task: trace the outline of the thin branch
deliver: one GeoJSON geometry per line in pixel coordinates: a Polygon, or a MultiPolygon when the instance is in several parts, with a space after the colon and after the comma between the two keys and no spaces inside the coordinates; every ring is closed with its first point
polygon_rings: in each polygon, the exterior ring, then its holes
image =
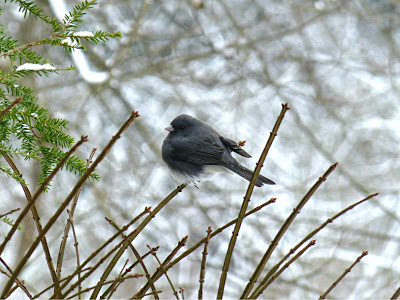
{"type": "Polygon", "coordinates": [[[200,277],[199,282],[200,284],[198,294],[198,299],[203,299],[203,285],[205,281],[205,271],[207,254],[208,254],[207,250],[208,246],[212,231],[211,226],[209,226],[207,232],[206,241],[205,239],[204,245],[204,249],[202,255],[201,267],[200,272],[200,277]]]}
{"type": "MultiPolygon", "coordinates": [[[[66,154],[63,158],[56,166],[48,177],[38,189],[29,202],[25,207],[16,220],[4,239],[3,243],[0,246],[0,255],[2,254],[8,241],[10,240],[20,224],[23,219],[44,190],[45,188],[55,175],[65,163],[72,154],[72,153],[76,151],[78,147],[87,141],[87,137],[81,137],[81,140],[76,143],[66,154]]],[[[22,186],[22,187],[26,193],[24,184],[22,186]]]]}
{"type": "Polygon", "coordinates": [[[351,266],[345,270],[331,286],[318,298],[321,299],[325,299],[327,295],[331,292],[333,288],[335,288],[338,283],[351,271],[354,266],[359,263],[364,256],[368,255],[368,251],[363,251],[361,255],[357,258],[351,266]]]}
{"type": "MultiPolygon", "coordinates": [[[[153,292],[156,299],[158,299],[158,296],[156,292],[156,289],[153,282],[151,280],[150,275],[145,264],[144,263],[139,253],[136,249],[132,244],[133,243],[129,242],[129,246],[131,250],[134,254],[137,260],[140,264],[143,269],[143,270],[153,292]]],[[[119,231],[120,230],[118,226],[119,225],[114,224],[116,223],[107,217],[107,220],[115,229],[119,231]]],[[[105,297],[109,292],[111,297],[112,288],[113,288],[114,284],[110,287],[111,289],[107,289],[100,298],[105,298],[105,297]]],[[[128,237],[121,232],[121,236],[127,241],[128,241],[128,237]]],[[[155,249],[150,249],[150,253],[154,252],[158,250],[158,248],[153,248],[155,249]]]]}
{"type": "Polygon", "coordinates": [[[287,103],[282,105],[282,109],[280,114],[271,132],[267,142],[254,171],[241,207],[230,241],[225,258],[220,279],[217,295],[217,299],[222,299],[230,263],[236,242],[242,222],[245,216],[246,211],[254,188],[255,183],[257,179],[266,157],[271,146],[276,136],[281,123],[287,110],[290,110],[287,103]]]}
{"type": "MultiPolygon", "coordinates": [[[[164,269],[168,270],[179,262],[184,258],[189,255],[202,245],[206,241],[207,237],[205,237],[199,241],[194,245],[168,264],[164,269]]],[[[266,206],[270,204],[275,203],[276,199],[277,198],[273,198],[268,201],[258,206],[250,211],[246,213],[245,217],[247,217],[252,214],[260,210],[266,206]]],[[[211,233],[210,238],[211,239],[212,238],[223,231],[227,228],[235,224],[236,224],[237,218],[236,218],[218,229],[211,233]]],[[[149,285],[147,283],[141,290],[138,294],[137,294],[132,298],[138,298],[143,297],[144,293],[149,289],[149,285]]],[[[152,276],[153,279],[157,280],[162,274],[159,273],[152,276]]]]}
{"type": "Polygon", "coordinates": [[[267,274],[260,283],[260,286],[265,284],[273,275],[283,263],[285,261],[294,253],[306,242],[314,236],[325,227],[341,216],[357,206],[370,199],[380,194],[376,193],[371,195],[370,195],[363,199],[349,206],[338,213],[332,217],[327,219],[327,220],[318,227],[312,231],[296,245],[292,248],[290,250],[267,274]]]}
{"type": "MultiPolygon", "coordinates": [[[[161,271],[165,274],[165,278],[166,277],[169,284],[170,285],[174,295],[175,296],[177,300],[179,300],[178,293],[174,287],[174,286],[162,264],[157,255],[156,251],[151,251],[151,253],[156,259],[159,264],[159,267],[161,271]]],[[[148,245],[147,246],[150,250],[154,249],[148,245]]],[[[186,236],[185,238],[187,241],[188,236],[186,236]]]]}
{"type": "MultiPolygon", "coordinates": [[[[79,248],[78,247],[79,244],[77,238],[74,225],[74,221],[72,213],[68,208],[67,211],[67,212],[69,216],[68,221],[71,225],[72,230],[74,239],[74,245],[76,252],[76,256],[77,266],[81,265],[80,264],[79,248]]],[[[78,291],[81,291],[81,285],[78,286],[78,291]]],[[[79,293],[79,299],[81,299],[81,295],[79,293]]],[[[80,272],[78,275],[78,278],[80,278],[80,272]]]]}
{"type": "MultiPolygon", "coordinates": [[[[144,276],[144,274],[132,274],[134,275],[129,275],[115,279],[104,282],[103,285],[106,285],[114,283],[116,280],[121,283],[125,281],[127,279],[135,278],[139,278],[144,276]]],[[[77,296],[87,292],[94,289],[97,285],[94,285],[72,295],[65,299],[73,299],[77,296]]]]}
{"type": "MultiPolygon", "coordinates": [[[[171,200],[180,192],[186,187],[186,184],[181,184],[183,185],[178,186],[174,191],[158,204],[156,208],[147,216],[137,228],[134,232],[128,236],[128,242],[132,242],[144,228],[155,216],[163,207],[168,204],[170,200],[171,200]]],[[[101,288],[101,282],[104,282],[128,246],[129,243],[125,243],[118,251],[112,259],[109,264],[106,268],[101,277],[99,281],[99,286],[95,289],[90,297],[92,299],[96,299],[101,288]]]]}
{"type": "Polygon", "coordinates": [[[275,249],[279,242],[282,237],[293,221],[300,212],[300,211],[307,202],[318,188],[326,179],[333,171],[337,167],[337,162],[329,167],[327,171],[322,175],[301,200],[298,205],[294,209],[292,213],[291,213],[276,235],[259,263],[256,268],[240,298],[247,298],[268,261],[272,253],[275,249]]]}
{"type": "MultiPolygon", "coordinates": [[[[121,232],[126,231],[131,225],[135,223],[145,215],[151,212],[151,207],[145,207],[144,211],[138,215],[121,229],[121,230],[117,232],[112,236],[97,249],[93,252],[89,256],[71,275],[66,278],[68,278],[61,287],[63,290],[70,282],[80,271],[83,268],[98,255],[101,251],[115,240],[119,236],[121,232]]],[[[81,282],[89,276],[114,252],[120,248],[125,241],[125,239],[116,245],[93,266],[90,269],[85,275],[69,288],[69,290],[64,293],[66,295],[74,289],[81,282]]],[[[49,297],[52,298],[54,297],[49,297]]]]}
{"type": "Polygon", "coordinates": [[[0,215],[0,219],[15,212],[20,210],[20,208],[15,208],[17,209],[13,209],[8,212],[5,213],[0,215]]]}
{"type": "MultiPolygon", "coordinates": [[[[127,268],[121,276],[122,277],[124,277],[133,270],[134,267],[139,264],[139,260],[136,260],[131,266],[127,268]]],[[[109,294],[110,294],[109,297],[110,299],[113,292],[113,290],[115,290],[113,285],[112,285],[103,293],[104,297],[109,294]]],[[[143,261],[147,256],[151,254],[151,251],[148,251],[148,252],[139,258],[143,261]]],[[[117,286],[122,282],[116,282],[117,286]]],[[[146,274],[145,275],[146,277],[146,274]]]]}
{"type": "MultiPolygon", "coordinates": [[[[47,287],[43,290],[37,294],[33,296],[32,300],[33,299],[37,299],[38,298],[46,292],[54,287],[55,284],[53,284],[47,287]]],[[[62,283],[69,280],[77,274],[72,274],[74,275],[70,275],[60,280],[59,283],[62,283]]],[[[81,269],[80,268],[79,273],[82,273],[91,270],[91,269],[89,266],[88,268],[81,269]]]]}
{"type": "MultiPolygon", "coordinates": [[[[153,283],[157,281],[162,275],[164,273],[169,269],[167,266],[172,259],[181,248],[186,244],[188,237],[187,235],[186,237],[184,237],[172,251],[163,262],[161,265],[153,275],[151,279],[153,283]]],[[[140,299],[143,298],[148,288],[146,284],[140,291],[130,298],[136,299],[140,299]]]]}
{"type": "MultiPolygon", "coordinates": [[[[113,280],[113,282],[110,287],[111,287],[110,294],[108,298],[109,299],[111,299],[112,295],[116,290],[118,286],[119,285],[117,284],[122,282],[118,280],[123,277],[124,270],[127,265],[129,261],[129,258],[128,258],[125,263],[121,269],[121,270],[117,277],[113,280]]],[[[106,296],[101,296],[100,299],[104,299],[105,297],[106,296]]]]}
{"type": "MultiPolygon", "coordinates": [[[[130,117],[123,125],[119,130],[112,138],[100,154],[98,158],[94,161],[90,168],[85,172],[67,197],[57,210],[49,220],[45,226],[42,232],[32,244],[24,256],[20,261],[17,266],[14,272],[13,276],[6,284],[2,292],[1,298],[7,294],[13,283],[16,277],[20,272],[25,265],[29,258],[32,254],[43,237],[53,225],[64,210],[69,204],[79,189],[80,189],[97,166],[104,158],[108,153],[117,140],[121,137],[121,135],[129,126],[139,115],[138,112],[132,112],[130,117]]],[[[49,182],[48,178],[38,190],[39,191],[45,187],[49,182]]],[[[31,203],[34,203],[34,199],[33,197],[31,203]]],[[[81,139],[80,143],[81,142],[87,139],[81,139]]],[[[53,174],[54,170],[53,171],[49,178],[53,174]]]]}
{"type": "Polygon", "coordinates": [[[0,113],[0,119],[1,119],[16,105],[20,103],[21,103],[22,99],[21,97],[17,97],[9,106],[2,111],[0,113]]]}
{"type": "Polygon", "coordinates": [[[398,298],[400,295],[400,286],[395,292],[391,298],[389,299],[393,300],[398,299],[398,298]]]}
{"type": "MultiPolygon", "coordinates": [[[[67,221],[64,230],[64,232],[62,240],[60,246],[57,262],[56,274],[59,281],[61,278],[61,273],[63,261],[65,250],[66,245],[70,228],[72,224],[71,223],[67,221]]],[[[71,213],[70,219],[73,219],[74,214],[79,196],[80,193],[82,189],[82,187],[77,193],[75,196],[71,205],[71,209],[70,213],[71,213]]],[[[90,168],[89,167],[92,162],[93,157],[97,148],[93,148],[87,160],[86,168],[90,168]]],[[[79,274],[78,272],[78,276],[80,276],[79,274]]]]}
{"type": "MultiPolygon", "coordinates": [[[[24,281],[22,281],[17,278],[15,282],[25,293],[28,297],[28,298],[32,299],[32,296],[26,287],[25,288],[24,281]]],[[[10,274],[6,274],[8,273],[2,271],[2,273],[8,277],[11,277],[10,273],[11,274],[13,274],[13,272],[12,270],[2,258],[0,256],[0,261],[6,268],[10,274]]]]}
{"type": "Polygon", "coordinates": [[[252,299],[257,299],[273,281],[281,275],[288,267],[311,247],[315,245],[316,241],[312,240],[291,259],[280,269],[273,275],[271,277],[267,282],[263,285],[254,293],[249,297],[252,299]]]}

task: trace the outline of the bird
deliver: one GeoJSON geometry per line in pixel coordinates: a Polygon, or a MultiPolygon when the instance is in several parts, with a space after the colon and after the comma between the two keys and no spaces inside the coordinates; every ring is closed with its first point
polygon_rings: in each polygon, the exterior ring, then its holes
{"type": "MultiPolygon", "coordinates": [[[[231,154],[233,152],[247,158],[252,157],[239,144],[232,140],[224,137],[208,124],[198,119],[187,114],[183,114],[176,117],[166,129],[168,133],[162,144],[162,158],[176,180],[180,183],[188,184],[193,183],[195,187],[198,187],[196,183],[202,180],[212,178],[214,174],[221,172],[231,172],[235,173],[248,181],[252,179],[253,171],[241,165],[231,154]]],[[[259,174],[254,186],[261,187],[263,184],[274,185],[275,182],[259,174]]]]}

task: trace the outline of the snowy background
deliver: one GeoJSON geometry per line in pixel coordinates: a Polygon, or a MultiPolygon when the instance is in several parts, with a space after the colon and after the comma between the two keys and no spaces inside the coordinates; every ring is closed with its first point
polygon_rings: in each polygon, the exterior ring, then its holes
{"type": "MultiPolygon", "coordinates": [[[[339,165],[304,208],[280,243],[267,267],[271,267],[309,232],[342,209],[372,193],[379,192],[380,196],[344,215],[316,236],[317,244],[286,271],[262,297],[269,298],[316,298],[366,249],[369,253],[332,293],[331,297],[352,299],[369,298],[389,298],[400,285],[399,238],[400,215],[399,189],[400,167],[399,152],[400,130],[399,95],[400,7],[396,1],[360,1],[186,0],[139,0],[135,1],[101,1],[85,18],[85,22],[78,30],[122,31],[123,38],[87,47],[87,52],[64,53],[58,48],[36,47],[56,67],[76,66],[76,70],[46,77],[30,77],[26,84],[36,89],[41,105],[49,109],[52,116],[70,120],[69,133],[77,139],[82,135],[89,135],[89,142],[80,149],[79,156],[86,158],[94,146],[101,150],[134,109],[141,115],[127,131],[97,170],[102,178],[101,183],[89,182],[81,194],[75,216],[75,224],[83,258],[115,232],[103,217],[109,217],[122,226],[148,206],[155,206],[177,186],[161,159],[161,144],[167,133],[164,129],[179,114],[188,113],[210,124],[223,135],[234,140],[247,140],[245,150],[253,155],[252,159],[238,159],[248,167],[253,169],[284,102],[292,108],[287,113],[262,170],[263,174],[278,184],[254,190],[249,210],[275,196],[278,201],[245,221],[231,264],[225,292],[227,298],[238,298],[257,264],[279,228],[303,196],[321,175],[336,161],[339,165]]],[[[189,186],[171,202],[150,224],[135,245],[142,254],[147,250],[145,245],[160,246],[159,256],[164,258],[184,236],[189,235],[189,246],[205,236],[208,225],[215,229],[237,217],[247,185],[239,176],[220,174],[212,181],[200,183],[200,190],[189,186]]],[[[24,19],[13,2],[2,6],[2,22],[10,33],[24,44],[52,33],[35,18],[24,19]]],[[[214,298],[231,230],[227,230],[209,245],[204,296],[214,298]]],[[[169,273],[176,286],[184,286],[187,299],[197,297],[199,271],[202,250],[198,250],[182,265],[175,266],[169,273]]],[[[64,171],[55,178],[52,189],[38,203],[42,218],[46,220],[76,182],[77,177],[64,171]]],[[[36,269],[37,260],[46,262],[37,250],[21,274],[29,287],[39,292],[50,277],[48,269],[36,269]]],[[[29,216],[8,250],[17,249],[22,253],[37,234],[29,216]]],[[[37,1],[50,16],[61,17],[78,1],[37,1]]],[[[0,181],[2,199],[14,199],[24,205],[25,201],[20,187],[4,176],[0,181]]],[[[143,285],[143,278],[127,281],[116,297],[127,298],[143,285]]],[[[60,222],[47,236],[56,257],[63,227],[60,222]]],[[[75,265],[74,248],[69,239],[66,268],[73,271],[75,265]]],[[[33,187],[39,174],[22,164],[22,172],[33,187]]],[[[165,281],[158,288],[165,291],[160,297],[173,297],[165,281]]],[[[6,201],[4,211],[15,207],[15,202],[6,201]]],[[[12,262],[15,253],[8,251],[6,258],[12,262]]],[[[4,235],[9,227],[2,225],[0,235],[4,235]]]]}

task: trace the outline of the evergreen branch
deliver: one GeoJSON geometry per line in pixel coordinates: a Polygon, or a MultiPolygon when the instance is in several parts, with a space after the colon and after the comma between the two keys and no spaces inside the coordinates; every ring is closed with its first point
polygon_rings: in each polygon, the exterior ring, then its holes
{"type": "Polygon", "coordinates": [[[0,119],[4,117],[15,105],[20,103],[22,100],[22,98],[21,97],[17,97],[8,107],[0,112],[0,119]]]}
{"type": "MultiPolygon", "coordinates": [[[[139,117],[138,112],[132,112],[130,117],[123,125],[117,133],[112,138],[100,154],[98,158],[94,161],[90,168],[84,173],[78,182],[68,196],[49,220],[43,229],[42,233],[37,237],[28,250],[24,256],[20,261],[17,266],[13,277],[8,280],[2,292],[2,297],[6,296],[10,289],[16,277],[25,265],[29,258],[32,254],[36,248],[38,244],[42,238],[53,225],[60,215],[68,205],[73,198],[77,192],[83,185],[87,179],[97,166],[104,158],[108,153],[117,140],[121,137],[121,135],[137,117],[139,117]]],[[[49,176],[49,181],[46,181],[40,188],[42,192],[52,178],[53,177],[49,176]]],[[[52,174],[59,169],[64,164],[66,159],[63,158],[62,165],[59,165],[59,168],[53,170],[52,174]]],[[[86,141],[87,137],[81,139],[77,144],[80,143],[79,145],[86,141]]],[[[0,255],[4,249],[3,243],[0,247],[0,255]]],[[[31,203],[34,203],[34,198],[33,198],[31,203]]],[[[72,154],[72,151],[68,152],[72,154]]]]}
{"type": "Polygon", "coordinates": [[[282,105],[282,109],[271,132],[263,151],[261,155],[254,171],[244,198],[233,233],[232,234],[227,251],[224,262],[223,267],[220,278],[220,281],[217,293],[217,298],[222,299],[223,295],[228,272],[233,252],[241,226],[243,220],[257,179],[267,155],[272,144],[274,140],[277,135],[278,130],[287,110],[290,110],[287,103],[282,105]]]}
{"type": "Polygon", "coordinates": [[[77,23],[81,23],[82,22],[81,18],[86,14],[85,11],[86,10],[91,8],[98,3],[97,2],[96,0],[88,1],[86,0],[81,3],[81,5],[77,5],[74,7],[72,12],[70,12],[64,16],[63,22],[64,24],[62,29],[64,31],[71,28],[76,28],[77,26],[76,22],[77,23]]]}
{"type": "MultiPolygon", "coordinates": [[[[23,13],[24,13],[24,18],[31,15],[32,14],[44,21],[45,23],[50,24],[51,24],[54,19],[49,17],[43,13],[43,10],[35,4],[35,1],[17,0],[9,0],[9,2],[18,2],[19,4],[19,11],[23,13]]],[[[7,2],[7,0],[4,1],[7,2]]]]}
{"type": "MultiPolygon", "coordinates": [[[[43,192],[45,188],[65,162],[68,158],[82,143],[86,141],[87,137],[82,137],[80,141],[76,143],[76,145],[70,149],[70,150],[58,164],[57,166],[49,176],[47,180],[41,185],[25,207],[15,222],[15,223],[4,239],[3,243],[0,246],[0,255],[2,254],[8,241],[11,239],[17,228],[34,203],[43,192]]],[[[43,228],[42,234],[38,235],[40,236],[46,233],[43,228]]],[[[42,239],[40,237],[39,241],[42,239]]]]}

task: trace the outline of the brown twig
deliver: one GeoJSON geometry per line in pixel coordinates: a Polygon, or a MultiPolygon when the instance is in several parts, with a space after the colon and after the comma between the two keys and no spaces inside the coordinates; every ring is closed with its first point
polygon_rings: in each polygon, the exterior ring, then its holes
{"type": "Polygon", "coordinates": [[[245,216],[246,211],[256,182],[259,174],[269,150],[276,136],[281,123],[287,110],[290,110],[287,103],[282,105],[282,109],[280,114],[271,132],[267,142],[257,164],[251,180],[250,182],[239,213],[230,241],[225,258],[223,266],[218,289],[217,294],[217,299],[222,299],[230,263],[236,242],[242,222],[245,216]]]}
{"type": "Polygon", "coordinates": [[[4,117],[14,106],[20,103],[21,103],[22,99],[21,97],[17,97],[13,102],[11,102],[9,106],[2,111],[0,113],[0,119],[4,117]]]}
{"type": "MultiPolygon", "coordinates": [[[[152,282],[156,282],[162,275],[165,272],[169,269],[167,266],[172,259],[181,248],[186,244],[188,237],[189,236],[186,236],[179,242],[177,246],[167,257],[162,264],[153,275],[151,279],[152,279],[152,282]]],[[[141,299],[145,294],[148,288],[148,282],[139,292],[135,294],[132,298],[137,299],[141,299]]]]}
{"type": "Polygon", "coordinates": [[[380,194],[376,193],[375,193],[349,206],[338,213],[332,217],[327,219],[327,220],[318,227],[311,232],[296,245],[292,248],[290,250],[267,274],[260,283],[260,286],[265,284],[273,275],[279,268],[283,263],[285,261],[294,253],[306,242],[314,236],[325,227],[341,216],[346,213],[350,210],[368,200],[380,194]]]}
{"type": "MultiPolygon", "coordinates": [[[[129,257],[121,269],[120,273],[118,275],[114,280],[110,287],[111,287],[108,299],[111,299],[112,295],[116,290],[118,286],[119,285],[117,284],[122,282],[118,279],[122,278],[124,271],[124,270],[127,265],[129,261],[129,257]]],[[[103,295],[103,298],[101,295],[100,299],[105,299],[105,295],[103,295]]]]}
{"type": "MultiPolygon", "coordinates": [[[[152,251],[153,248],[148,245],[146,246],[151,250],[151,254],[154,256],[157,261],[159,265],[160,270],[165,274],[165,278],[166,277],[169,284],[170,285],[174,295],[175,296],[177,300],[179,300],[178,293],[174,287],[174,286],[162,264],[157,255],[156,251],[152,251]]],[[[185,238],[187,241],[187,236],[185,238]]]]}
{"type": "MultiPolygon", "coordinates": [[[[117,232],[112,236],[102,245],[91,254],[89,256],[77,269],[74,273],[72,273],[61,287],[63,290],[70,282],[80,271],[80,270],[96,257],[100,252],[117,238],[122,232],[127,230],[130,226],[136,222],[146,214],[149,214],[151,211],[151,207],[146,207],[142,213],[137,216],[127,224],[123,226],[121,230],[117,232]]],[[[73,284],[71,286],[64,294],[64,297],[70,293],[73,289],[85,279],[91,275],[105,260],[107,260],[110,255],[120,248],[125,241],[125,239],[116,245],[107,253],[93,266],[90,269],[83,277],[73,284]]],[[[54,295],[51,297],[52,299],[54,295]]]]}
{"type": "Polygon", "coordinates": [[[361,255],[357,258],[351,266],[345,270],[331,286],[318,298],[321,299],[325,299],[327,295],[331,292],[333,288],[335,288],[338,283],[350,272],[355,265],[359,263],[364,256],[368,255],[368,251],[363,251],[361,255]]]}
{"type": "MultiPolygon", "coordinates": [[[[0,255],[5,248],[1,248],[1,247],[6,245],[7,241],[11,238],[22,219],[26,214],[29,209],[31,210],[36,227],[39,235],[41,235],[43,230],[40,220],[39,214],[34,203],[38,198],[56,174],[61,168],[65,163],[70,156],[82,143],[87,141],[87,137],[82,136],[80,141],[76,143],[56,166],[49,176],[46,178],[45,182],[41,185],[33,196],[31,195],[30,191],[26,185],[21,182],[19,182],[25,194],[28,204],[17,219],[7,235],[3,243],[0,247],[0,255]]],[[[43,233],[43,237],[40,241],[42,245],[46,260],[52,279],[55,284],[55,294],[59,297],[60,289],[58,283],[59,279],[57,277],[53,262],[46,238],[43,233]]],[[[6,160],[15,173],[22,177],[22,174],[21,174],[11,158],[6,152],[0,150],[0,152],[6,160]]]]}
{"type": "Polygon", "coordinates": [[[204,246],[204,250],[203,250],[201,263],[200,276],[199,282],[200,284],[198,294],[198,299],[203,299],[203,285],[205,281],[205,271],[207,254],[208,254],[207,250],[208,246],[212,231],[211,226],[209,226],[207,232],[206,241],[205,239],[204,246]]]}
{"type": "MultiPolygon", "coordinates": [[[[132,265],[127,268],[121,276],[121,277],[125,277],[126,275],[127,274],[131,272],[135,266],[139,264],[139,260],[136,260],[132,265]]],[[[112,294],[112,291],[115,290],[113,284],[103,293],[104,297],[109,294],[110,294],[108,298],[110,299],[112,294]]],[[[140,257],[142,261],[149,255],[151,254],[151,251],[148,251],[147,253],[140,257]]],[[[122,282],[116,282],[117,286],[122,282]]],[[[143,275],[146,276],[146,274],[143,275]]]]}
{"type": "MultiPolygon", "coordinates": [[[[128,236],[128,242],[132,242],[144,228],[155,216],[163,207],[168,204],[170,200],[171,200],[180,192],[186,187],[186,183],[179,186],[157,205],[157,206],[142,222],[133,233],[128,236]]],[[[99,286],[95,289],[90,297],[93,299],[97,298],[97,296],[101,288],[101,282],[104,282],[122,255],[125,251],[129,244],[130,243],[125,243],[118,251],[114,256],[106,268],[101,277],[99,281],[99,286]]]]}
{"type": "MultiPolygon", "coordinates": [[[[57,263],[56,274],[59,281],[61,278],[61,273],[64,255],[69,232],[71,225],[73,225],[72,223],[67,221],[65,226],[64,231],[63,237],[61,242],[58,256],[57,261],[57,263]]],[[[73,219],[76,207],[80,192],[81,192],[82,188],[77,192],[77,193],[74,198],[71,205],[70,215],[70,219],[73,219]]],[[[97,148],[93,148],[89,157],[87,160],[86,168],[89,168],[90,164],[92,161],[94,155],[97,148]]],[[[79,272],[77,276],[80,276],[79,272]]]]}
{"type": "MultiPolygon", "coordinates": [[[[85,172],[64,201],[53,215],[49,220],[37,238],[32,244],[24,256],[20,261],[17,266],[12,277],[6,284],[2,292],[1,298],[7,294],[13,283],[16,277],[20,272],[44,236],[56,221],[61,214],[71,201],[76,194],[79,189],[80,189],[97,166],[104,158],[108,153],[117,140],[121,137],[121,135],[129,126],[139,115],[138,112],[132,112],[130,117],[123,125],[119,130],[116,135],[112,137],[112,138],[100,154],[98,158],[94,161],[90,168],[85,172]]],[[[48,177],[39,190],[44,188],[48,183],[48,177]]],[[[32,204],[34,199],[33,197],[31,202],[32,204]]],[[[82,143],[84,141],[81,139],[82,143]]],[[[53,175],[54,169],[52,173],[53,175]]]]}
{"type": "MultiPolygon", "coordinates": [[[[199,241],[194,245],[168,264],[164,269],[168,270],[179,262],[184,258],[189,255],[193,252],[198,248],[206,241],[207,237],[205,237],[199,241]]],[[[275,203],[276,199],[277,198],[273,198],[268,201],[260,205],[246,213],[245,217],[247,217],[252,214],[260,210],[266,206],[270,204],[275,203]]],[[[236,223],[237,219],[234,219],[218,229],[211,233],[210,238],[210,239],[236,223]]],[[[147,283],[141,290],[141,292],[134,296],[138,297],[143,294],[149,289],[149,285],[147,283]]],[[[153,279],[157,280],[162,275],[160,274],[156,274],[157,276],[153,275],[153,279]]]]}
{"type": "MultiPolygon", "coordinates": [[[[25,288],[24,281],[22,281],[17,278],[15,282],[28,297],[28,298],[32,299],[32,296],[26,287],[25,288]]],[[[6,268],[10,274],[7,274],[6,272],[2,271],[1,272],[8,277],[11,277],[11,275],[9,275],[13,273],[13,271],[12,270],[2,258],[0,256],[0,261],[6,268]]]]}
{"type": "MultiPolygon", "coordinates": [[[[52,284],[44,289],[40,292],[38,294],[34,295],[32,299],[36,299],[38,298],[46,292],[54,287],[55,284],[52,284]]],[[[76,275],[74,274],[75,275],[70,275],[60,280],[59,283],[62,283],[69,280],[76,275]]],[[[80,268],[79,273],[82,273],[90,270],[91,269],[89,266],[88,268],[81,269],[80,268]]]]}
{"type": "MultiPolygon", "coordinates": [[[[155,298],[158,299],[158,296],[156,292],[156,289],[153,282],[151,280],[150,275],[144,262],[139,253],[136,249],[132,244],[130,241],[128,245],[135,256],[137,260],[143,269],[143,270],[152,290],[154,293],[155,298]]],[[[100,298],[105,298],[105,297],[109,292],[111,297],[111,294],[113,288],[114,288],[114,284],[110,287],[111,289],[107,289],[100,298]]],[[[108,218],[107,217],[108,222],[117,230],[119,231],[119,227],[115,223],[115,222],[108,218]]],[[[128,241],[128,237],[121,232],[121,236],[125,239],[124,240],[128,241]]],[[[153,248],[155,249],[150,249],[150,253],[151,255],[153,251],[155,252],[159,249],[157,248],[153,248]]]]}
{"type": "Polygon", "coordinates": [[[293,221],[300,212],[303,207],[311,197],[318,188],[326,179],[333,171],[337,167],[337,162],[329,167],[327,171],[322,175],[301,200],[297,206],[295,207],[293,211],[286,220],[276,235],[259,263],[256,268],[240,298],[247,298],[251,291],[274,250],[282,237],[293,221]]]}
{"type": "MultiPolygon", "coordinates": [[[[2,254],[8,241],[10,240],[20,224],[22,220],[26,215],[40,195],[41,195],[45,188],[55,175],[65,163],[72,154],[82,143],[87,141],[87,137],[81,137],[81,140],[76,143],[67,153],[62,159],[56,166],[48,177],[42,185],[38,189],[29,202],[22,211],[5,237],[3,242],[0,246],[0,255],[2,254]]],[[[26,194],[26,190],[24,185],[21,186],[26,194]]]]}
{"type": "MultiPolygon", "coordinates": [[[[105,285],[111,284],[117,280],[117,281],[122,283],[123,282],[127,279],[134,278],[139,278],[144,276],[144,274],[135,274],[131,275],[128,275],[124,277],[120,277],[120,278],[107,281],[102,284],[105,285]]],[[[83,289],[83,290],[72,295],[65,299],[72,299],[79,295],[87,292],[94,289],[97,285],[96,285],[83,289]]]]}
{"type": "Polygon", "coordinates": [[[15,208],[17,209],[13,209],[8,212],[5,213],[0,215],[0,219],[15,212],[20,210],[20,208],[15,208]]]}
{"type": "Polygon", "coordinates": [[[281,275],[288,267],[311,247],[315,245],[316,241],[312,240],[291,259],[281,268],[273,275],[272,275],[270,279],[258,289],[250,296],[250,299],[257,299],[273,281],[281,275]]]}
{"type": "MultiPolygon", "coordinates": [[[[69,216],[68,221],[71,225],[72,232],[73,232],[74,241],[74,245],[76,252],[76,256],[77,266],[81,265],[80,264],[79,250],[78,245],[79,245],[76,234],[74,225],[74,221],[73,216],[70,210],[68,209],[67,208],[67,212],[69,216]]],[[[81,291],[81,285],[78,286],[78,291],[81,291]]],[[[80,273],[78,273],[78,277],[80,280],[80,273]]],[[[81,295],[79,293],[79,299],[81,299],[81,295]]]]}

